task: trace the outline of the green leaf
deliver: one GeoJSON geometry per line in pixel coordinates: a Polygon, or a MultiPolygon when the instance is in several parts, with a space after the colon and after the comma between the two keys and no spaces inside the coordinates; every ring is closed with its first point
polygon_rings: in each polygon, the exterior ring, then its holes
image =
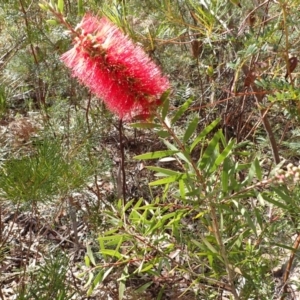
{"type": "Polygon", "coordinates": [[[181,199],[183,199],[183,201],[186,197],[185,188],[185,184],[184,180],[180,180],[179,183],[179,190],[181,199]]]}
{"type": "Polygon", "coordinates": [[[101,280],[102,281],[104,281],[114,268],[114,266],[113,266],[109,268],[104,272],[103,277],[101,280]]]}
{"type": "Polygon", "coordinates": [[[85,264],[87,267],[90,267],[90,260],[88,256],[86,254],[84,258],[85,264]]]}
{"type": "Polygon", "coordinates": [[[232,140],[230,142],[222,152],[216,159],[214,163],[213,168],[210,170],[211,172],[216,170],[217,167],[222,164],[225,159],[230,153],[236,141],[232,140]]]}
{"type": "Polygon", "coordinates": [[[218,120],[213,121],[211,124],[206,127],[205,128],[196,138],[192,144],[190,148],[191,150],[192,151],[195,147],[202,139],[206,137],[206,135],[216,127],[220,121],[220,119],[216,119],[218,120]]]}
{"type": "Polygon", "coordinates": [[[124,296],[125,288],[126,290],[126,284],[125,286],[126,281],[123,280],[119,282],[119,300],[122,300],[124,296]]]}
{"type": "Polygon", "coordinates": [[[46,23],[52,26],[54,26],[58,24],[57,20],[51,19],[47,20],[46,19],[46,23]]]}
{"type": "Polygon", "coordinates": [[[259,194],[258,192],[257,198],[259,201],[262,207],[263,206],[265,205],[265,202],[263,197],[260,192],[259,194]]]}
{"type": "Polygon", "coordinates": [[[210,141],[205,151],[202,156],[199,160],[199,166],[201,170],[205,170],[206,172],[210,172],[209,171],[213,165],[217,156],[219,153],[219,147],[218,143],[220,138],[221,133],[220,129],[213,137],[210,141]]]}
{"type": "Polygon", "coordinates": [[[58,0],[57,6],[58,10],[61,14],[63,14],[64,8],[64,0],[58,0]]]}
{"type": "Polygon", "coordinates": [[[83,3],[83,1],[82,0],[78,0],[78,15],[81,16],[84,14],[83,3]]]}
{"type": "Polygon", "coordinates": [[[156,300],[161,300],[163,296],[165,291],[165,287],[163,286],[162,286],[156,298],[156,300]]]}
{"type": "Polygon", "coordinates": [[[125,212],[129,209],[134,201],[133,199],[129,201],[128,201],[124,207],[123,210],[125,212]]]}
{"type": "Polygon", "coordinates": [[[295,251],[295,248],[292,247],[285,244],[276,243],[272,243],[272,245],[277,246],[281,248],[286,249],[293,252],[295,251]]]}
{"type": "Polygon", "coordinates": [[[250,217],[250,216],[247,209],[243,206],[237,201],[236,200],[232,200],[232,201],[235,205],[240,213],[246,220],[249,226],[256,235],[257,235],[257,232],[256,227],[252,219],[254,217],[250,217]]]}
{"type": "Polygon", "coordinates": [[[121,277],[118,279],[119,283],[119,300],[122,300],[124,296],[124,294],[126,287],[126,280],[128,277],[128,266],[126,265],[123,270],[122,273],[121,277]]]}
{"type": "Polygon", "coordinates": [[[89,258],[91,262],[95,267],[96,265],[96,263],[92,252],[91,249],[90,245],[87,245],[87,255],[89,258]]]}
{"type": "Polygon", "coordinates": [[[43,4],[40,3],[38,4],[41,9],[47,11],[48,10],[48,6],[47,6],[43,4]]]}
{"type": "Polygon", "coordinates": [[[103,281],[104,280],[103,276],[104,278],[103,274],[104,276],[104,272],[102,269],[96,276],[92,283],[93,291],[97,286],[97,285],[103,281]]]}
{"type": "Polygon", "coordinates": [[[140,271],[140,273],[144,273],[148,271],[153,269],[154,267],[154,265],[153,264],[149,262],[149,263],[146,264],[144,268],[140,271]]]}
{"type": "Polygon", "coordinates": [[[280,189],[276,187],[274,187],[274,190],[278,196],[288,204],[294,203],[293,202],[293,201],[291,197],[286,193],[284,192],[286,191],[284,187],[281,187],[280,189]]]}
{"type": "Polygon", "coordinates": [[[177,150],[165,150],[163,151],[149,152],[141,155],[135,156],[134,159],[146,160],[149,159],[155,159],[164,157],[173,155],[174,154],[180,152],[177,150]]]}
{"type": "Polygon", "coordinates": [[[177,151],[177,153],[175,154],[177,157],[185,162],[190,165],[191,163],[191,158],[190,153],[189,153],[186,151],[180,151],[172,144],[166,140],[163,141],[164,143],[167,147],[168,148],[173,151],[177,151]]]}
{"type": "MultiPolygon", "coordinates": [[[[118,245],[124,241],[128,238],[128,234],[127,236],[124,232],[124,234],[119,234],[104,236],[102,236],[98,238],[100,245],[101,249],[105,249],[104,242],[106,246],[113,246],[118,245]]],[[[105,234],[111,234],[106,232],[105,232],[105,234]]]]}
{"type": "Polygon", "coordinates": [[[178,110],[172,119],[171,122],[172,125],[180,118],[189,107],[192,104],[193,100],[194,99],[189,98],[178,110]]]}
{"type": "Polygon", "coordinates": [[[170,133],[166,130],[161,130],[156,132],[158,136],[162,138],[166,138],[170,136],[170,133]]]}
{"type": "Polygon", "coordinates": [[[262,172],[259,162],[257,158],[255,158],[254,162],[255,172],[256,170],[256,175],[259,181],[260,180],[261,182],[262,178],[262,172]]]}
{"type": "Polygon", "coordinates": [[[156,181],[150,182],[149,185],[150,186],[162,185],[174,182],[177,182],[182,179],[186,179],[187,177],[187,175],[186,174],[182,174],[180,175],[167,177],[156,181]]]}
{"type": "Polygon", "coordinates": [[[218,255],[219,253],[207,239],[203,237],[201,237],[201,239],[208,249],[213,253],[218,255]]]}
{"type": "Polygon", "coordinates": [[[89,272],[88,277],[88,279],[84,286],[84,288],[88,287],[91,283],[94,277],[94,274],[91,272],[89,272]]]}
{"type": "Polygon", "coordinates": [[[186,143],[192,135],[196,129],[198,125],[199,121],[199,117],[195,117],[189,124],[187,130],[186,130],[183,138],[183,142],[186,143]]]}
{"type": "Polygon", "coordinates": [[[153,281],[149,281],[151,282],[148,282],[143,285],[136,290],[137,293],[141,293],[145,291],[149,287],[153,284],[153,281]]]}
{"type": "Polygon", "coordinates": [[[253,45],[249,45],[245,53],[245,56],[252,55],[256,53],[257,49],[258,49],[256,44],[251,44],[253,45]]]}
{"type": "Polygon", "coordinates": [[[158,167],[151,166],[147,166],[146,168],[153,171],[160,173],[163,175],[172,176],[174,176],[182,174],[181,172],[177,172],[172,170],[158,167]]]}
{"type": "Polygon", "coordinates": [[[123,256],[117,251],[116,250],[106,249],[101,249],[99,252],[103,255],[107,255],[111,257],[116,257],[118,259],[122,259],[123,256]]]}
{"type": "Polygon", "coordinates": [[[228,192],[229,176],[231,169],[231,165],[229,157],[228,159],[227,157],[224,161],[222,173],[221,177],[222,189],[223,193],[227,194],[226,193],[228,192]]]}
{"type": "Polygon", "coordinates": [[[168,97],[170,92],[169,90],[166,92],[162,94],[161,99],[160,99],[163,104],[162,109],[162,118],[164,121],[166,117],[169,110],[169,99],[168,97]]]}

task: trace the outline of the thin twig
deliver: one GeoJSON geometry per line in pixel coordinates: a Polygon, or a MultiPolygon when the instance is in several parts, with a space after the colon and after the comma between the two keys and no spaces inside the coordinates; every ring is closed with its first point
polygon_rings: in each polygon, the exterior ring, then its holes
{"type": "Polygon", "coordinates": [[[125,203],[126,197],[126,181],[125,162],[124,146],[123,141],[123,123],[121,119],[119,122],[119,129],[118,127],[119,133],[120,152],[121,155],[120,168],[122,176],[122,196],[125,203]]]}
{"type": "MultiPolygon", "coordinates": [[[[31,30],[27,15],[27,12],[24,6],[24,4],[22,0],[19,0],[21,10],[24,16],[25,25],[27,34],[27,39],[28,37],[31,53],[32,55],[37,69],[39,69],[40,64],[39,63],[39,59],[38,59],[36,51],[32,42],[32,37],[31,39],[32,33],[31,35],[31,30]]],[[[41,79],[39,77],[38,80],[38,91],[37,96],[36,94],[39,103],[37,104],[45,106],[45,93],[43,93],[43,83],[41,79]]]]}
{"type": "MultiPolygon", "coordinates": [[[[278,148],[276,140],[266,113],[268,109],[264,109],[262,108],[260,109],[259,109],[263,125],[267,134],[269,139],[273,157],[274,161],[276,165],[280,163],[279,151],[278,148]]],[[[258,107],[263,101],[263,99],[265,95],[265,93],[260,93],[260,89],[256,86],[254,82],[252,84],[251,82],[251,87],[254,92],[254,97],[256,100],[258,107]]],[[[244,73],[246,77],[249,72],[249,68],[248,67],[244,65],[242,68],[244,73]]]]}
{"type": "MultiPolygon", "coordinates": [[[[239,300],[240,299],[236,290],[234,279],[234,272],[230,263],[226,252],[226,248],[223,242],[222,238],[215,208],[215,205],[210,198],[209,203],[210,211],[212,219],[213,229],[214,234],[219,245],[221,251],[221,255],[224,261],[225,266],[227,273],[231,292],[233,295],[235,300],[239,300]]],[[[184,153],[186,153],[186,149],[185,145],[181,142],[173,131],[163,119],[158,115],[157,116],[161,123],[167,130],[174,139],[178,146],[180,150],[184,153]]],[[[191,158],[190,162],[194,170],[199,182],[203,185],[203,189],[205,190],[205,183],[204,178],[200,171],[195,162],[191,158]]]]}
{"type": "Polygon", "coordinates": [[[298,233],[298,235],[295,241],[293,246],[293,250],[291,252],[289,260],[286,268],[284,273],[283,280],[283,285],[284,283],[283,289],[283,293],[280,299],[280,300],[284,300],[286,296],[288,291],[287,290],[288,286],[287,283],[292,267],[295,257],[295,253],[296,253],[299,247],[300,243],[300,233],[298,233]]]}

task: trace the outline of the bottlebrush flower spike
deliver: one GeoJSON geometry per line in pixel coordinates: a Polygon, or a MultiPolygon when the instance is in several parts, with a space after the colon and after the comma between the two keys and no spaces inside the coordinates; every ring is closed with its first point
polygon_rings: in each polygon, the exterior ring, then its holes
{"type": "Polygon", "coordinates": [[[141,48],[133,43],[119,28],[104,17],[100,19],[87,13],[83,18],[81,22],[76,29],[79,34],[74,40],[74,47],[62,55],[61,59],[67,67],[71,68],[73,76],[76,77],[98,97],[103,99],[107,106],[112,112],[117,114],[122,119],[129,120],[138,115],[146,117],[150,115],[159,104],[159,98],[169,87],[169,82],[167,78],[162,75],[160,70],[141,48]]]}

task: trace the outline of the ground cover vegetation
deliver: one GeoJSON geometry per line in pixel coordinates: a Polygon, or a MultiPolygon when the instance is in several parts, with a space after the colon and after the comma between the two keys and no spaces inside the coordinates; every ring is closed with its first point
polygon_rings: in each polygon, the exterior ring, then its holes
{"type": "Polygon", "coordinates": [[[298,61],[299,51],[299,0],[238,1],[204,0],[155,0],[149,1],[127,0],[53,0],[49,1],[1,0],[0,8],[0,299],[300,299],[299,270],[298,266],[300,237],[299,174],[300,131],[298,127],[300,114],[298,61]]]}

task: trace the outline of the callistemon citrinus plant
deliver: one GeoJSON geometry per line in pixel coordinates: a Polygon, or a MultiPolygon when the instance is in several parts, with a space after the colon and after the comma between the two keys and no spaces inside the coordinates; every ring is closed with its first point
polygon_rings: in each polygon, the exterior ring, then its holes
{"type": "Polygon", "coordinates": [[[76,29],[78,34],[74,39],[74,47],[60,57],[66,66],[72,69],[72,74],[76,77],[96,95],[104,101],[110,110],[118,115],[120,119],[129,120],[138,115],[146,117],[152,114],[152,113],[160,103],[159,98],[169,87],[169,83],[167,78],[163,76],[160,70],[140,47],[136,45],[116,26],[104,17],[100,19],[87,13],[76,29]]]}

